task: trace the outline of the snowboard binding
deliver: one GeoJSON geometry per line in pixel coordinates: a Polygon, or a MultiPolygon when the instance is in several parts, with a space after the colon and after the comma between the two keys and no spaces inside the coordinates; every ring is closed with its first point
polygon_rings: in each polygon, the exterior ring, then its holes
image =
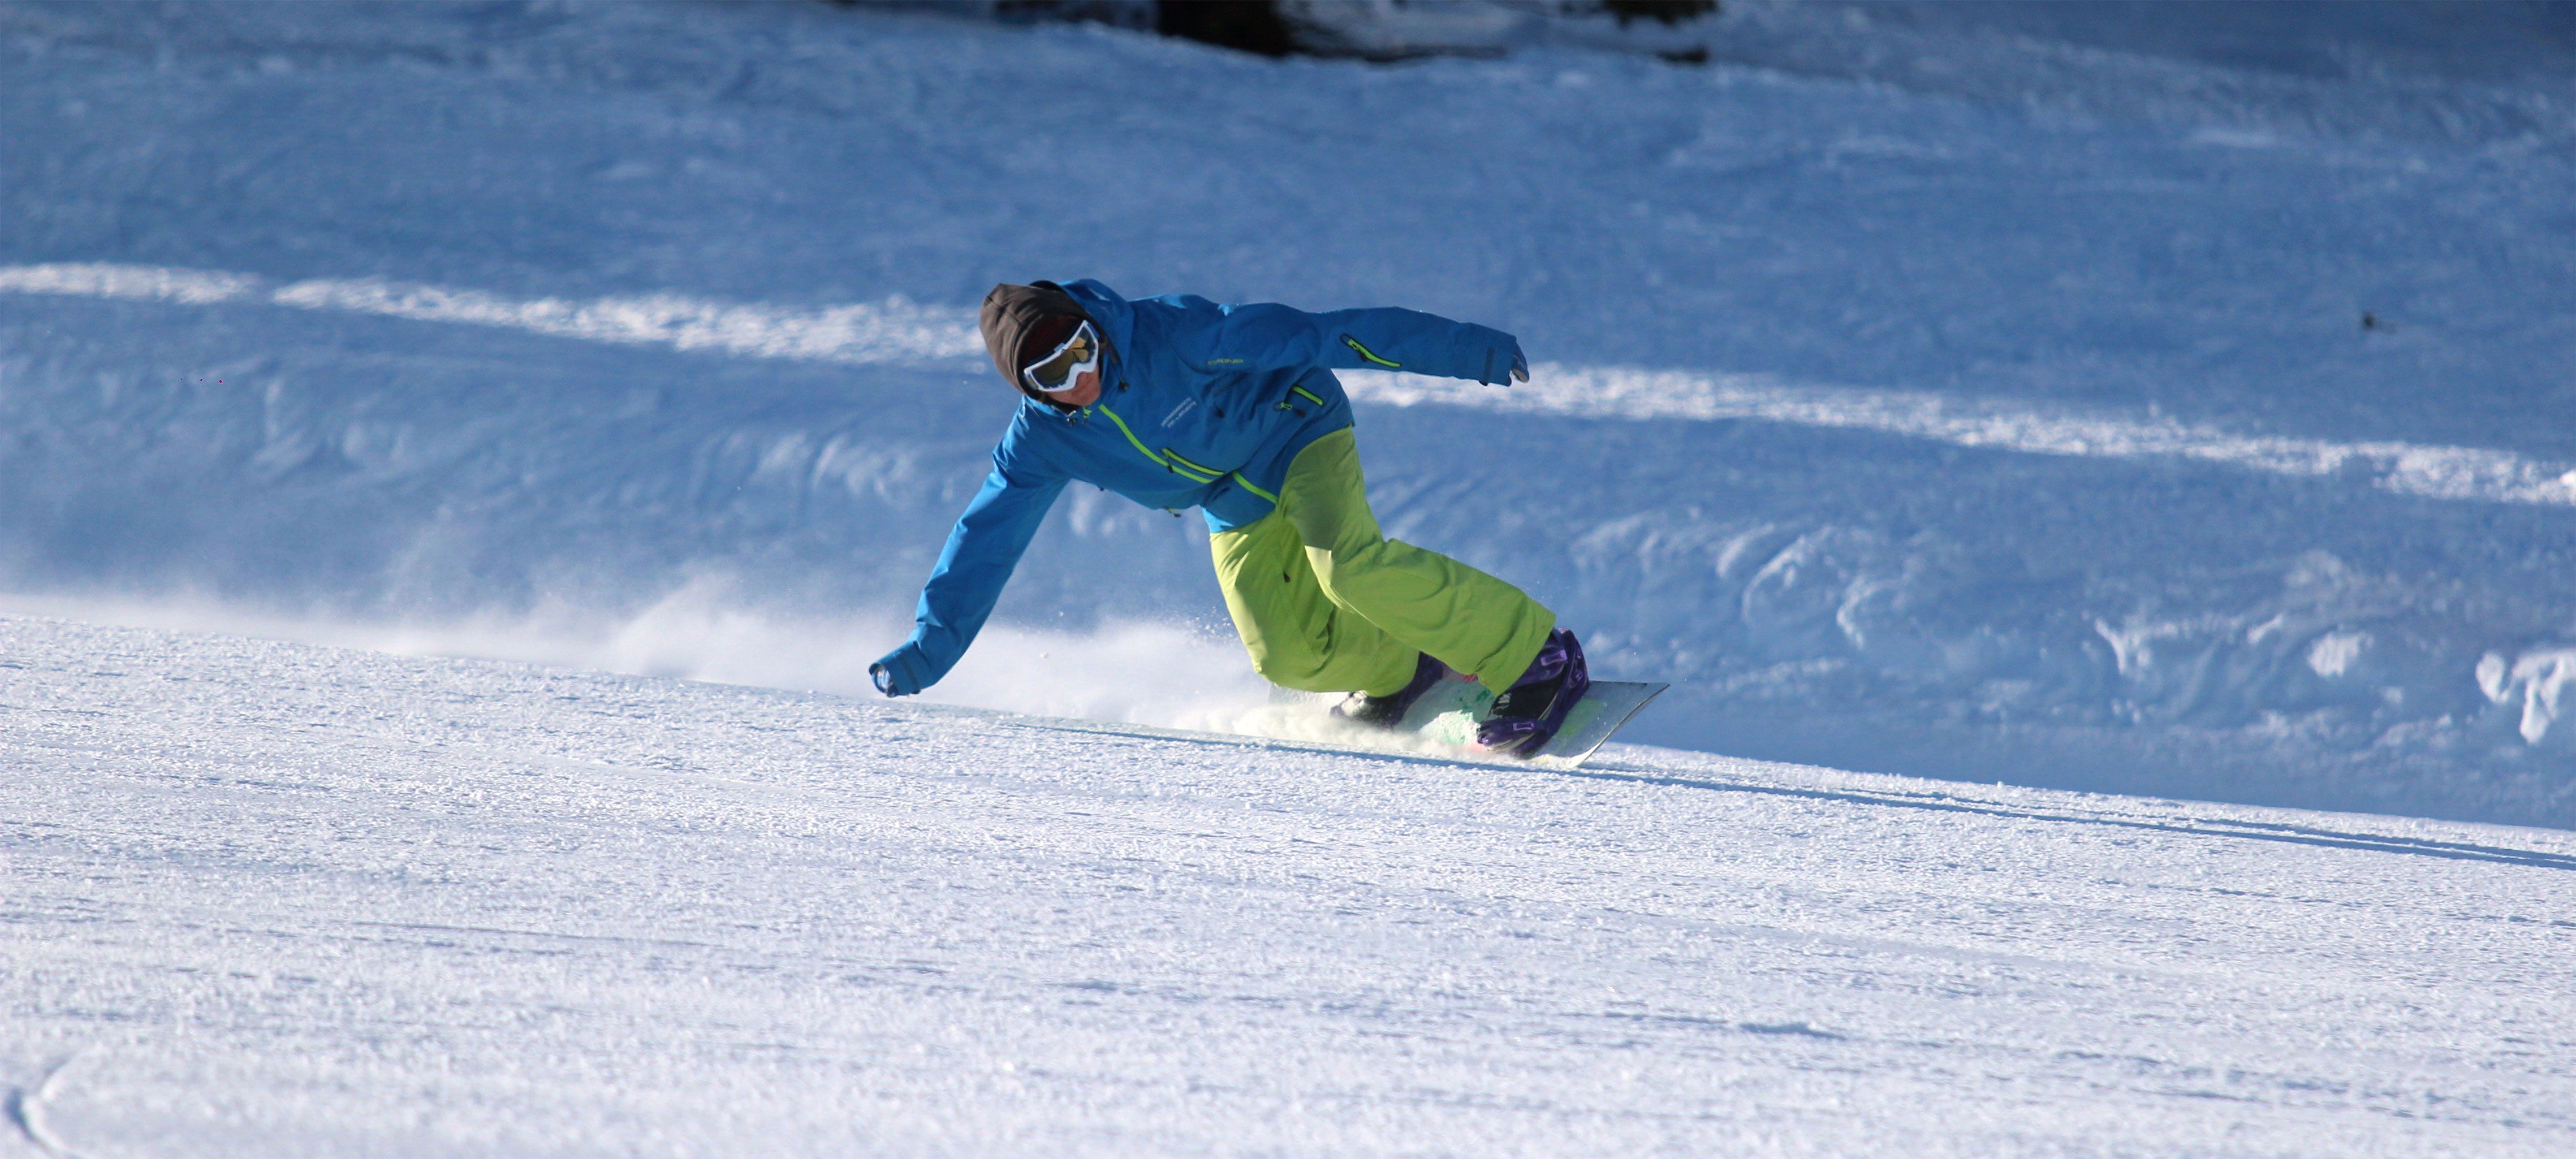
{"type": "Polygon", "coordinates": [[[1533,755],[1547,743],[1565,723],[1568,713],[1590,688],[1588,669],[1579,641],[1570,630],[1554,629],[1534,660],[1518,681],[1495,697],[1487,718],[1478,726],[1477,745],[1488,750],[1519,756],[1533,755]]]}

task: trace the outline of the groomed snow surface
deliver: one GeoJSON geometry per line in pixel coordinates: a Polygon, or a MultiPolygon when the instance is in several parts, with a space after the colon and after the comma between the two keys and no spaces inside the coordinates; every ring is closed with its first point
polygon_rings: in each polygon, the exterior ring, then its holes
{"type": "Polygon", "coordinates": [[[2576,22],[2553,6],[1777,4],[1740,0],[1704,32],[1518,21],[1499,59],[1272,62],[1124,31],[817,4],[0,4],[0,1156],[723,1154],[2561,1155],[2576,1152],[2576,311],[2576,22]],[[1514,579],[1584,632],[1599,676],[1674,682],[1599,770],[1573,774],[1348,749],[1270,706],[1224,622],[1198,522],[1068,492],[973,654],[923,705],[866,696],[865,664],[902,637],[917,587],[1015,402],[978,353],[971,311],[992,282],[1089,275],[1132,294],[1420,307],[1520,334],[1539,370],[1524,389],[1351,375],[1372,499],[1388,530],[1514,579]],[[1698,36],[1702,68],[1607,46],[1698,36]]]}
{"type": "MultiPolygon", "coordinates": [[[[1524,338],[1539,380],[1521,391],[1356,375],[1361,447],[1383,523],[1522,583],[1583,633],[1609,676],[1675,683],[1639,740],[1724,753],[1964,779],[2507,822],[2576,825],[2576,43],[2562,8],[1734,4],[1704,34],[1706,67],[1581,46],[1616,29],[1542,29],[1509,56],[1381,65],[1264,59],[1080,25],[1005,27],[898,9],[779,5],[0,4],[0,588],[17,606],[150,623],[499,643],[471,651],[848,692],[904,628],[912,596],[1014,401],[976,354],[972,310],[996,280],[1096,275],[1132,295],[1408,305],[1502,326],[1524,338]]],[[[969,679],[937,696],[1155,722],[1223,710],[1251,688],[1207,569],[1202,530],[1092,493],[1067,496],[997,612],[1018,633],[1056,633],[1050,688],[1117,689],[1145,670],[1232,673],[1187,702],[1116,692],[1028,693],[1040,681],[969,679]],[[1152,664],[1083,659],[1154,634],[1178,643],[1152,664]]]]}
{"type": "Polygon", "coordinates": [[[1586,774],[1323,752],[1213,735],[1117,735],[1076,721],[13,617],[0,621],[5,856],[8,1154],[65,1156],[589,1154],[1252,1155],[2567,1155],[2576,1139],[2576,841],[2561,832],[1924,782],[1630,747],[1586,774]]]}

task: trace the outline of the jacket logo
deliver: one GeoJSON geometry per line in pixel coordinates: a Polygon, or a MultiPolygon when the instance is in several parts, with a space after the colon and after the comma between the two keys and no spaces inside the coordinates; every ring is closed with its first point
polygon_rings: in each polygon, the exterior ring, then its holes
{"type": "Polygon", "coordinates": [[[1194,398],[1185,400],[1173,409],[1158,425],[1164,428],[1169,428],[1198,405],[1198,400],[1194,398]]]}
{"type": "Polygon", "coordinates": [[[1244,364],[1246,360],[1239,358],[1217,358],[1207,360],[1207,366],[1239,365],[1244,364]]]}

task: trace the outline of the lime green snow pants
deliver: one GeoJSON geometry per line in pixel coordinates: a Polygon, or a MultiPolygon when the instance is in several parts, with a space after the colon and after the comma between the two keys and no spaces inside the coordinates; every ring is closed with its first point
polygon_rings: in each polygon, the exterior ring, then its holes
{"type": "Polygon", "coordinates": [[[1212,537],[1212,557],[1226,603],[1258,673],[1278,686],[1309,691],[1360,691],[1381,696],[1400,690],[1414,675],[1417,653],[1425,653],[1499,691],[1525,672],[1555,625],[1554,614],[1512,585],[1448,557],[1383,536],[1366,499],[1353,430],[1345,428],[1317,439],[1294,458],[1271,515],[1212,537]]]}

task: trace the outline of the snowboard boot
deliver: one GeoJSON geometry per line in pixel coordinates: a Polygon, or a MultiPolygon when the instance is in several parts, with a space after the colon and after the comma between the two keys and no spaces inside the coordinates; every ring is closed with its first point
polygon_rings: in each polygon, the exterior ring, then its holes
{"type": "Polygon", "coordinates": [[[1530,666],[1512,686],[1495,697],[1487,720],[1479,726],[1478,744],[1486,749],[1525,757],[1536,753],[1556,734],[1572,708],[1590,688],[1587,666],[1578,640],[1571,631],[1561,629],[1553,630],[1530,666]]]}
{"type": "Polygon", "coordinates": [[[1452,672],[1447,666],[1425,652],[1418,655],[1416,673],[1404,688],[1390,695],[1379,697],[1353,692],[1331,710],[1333,716],[1373,727],[1393,730],[1400,725],[1406,713],[1419,698],[1452,672]]]}

